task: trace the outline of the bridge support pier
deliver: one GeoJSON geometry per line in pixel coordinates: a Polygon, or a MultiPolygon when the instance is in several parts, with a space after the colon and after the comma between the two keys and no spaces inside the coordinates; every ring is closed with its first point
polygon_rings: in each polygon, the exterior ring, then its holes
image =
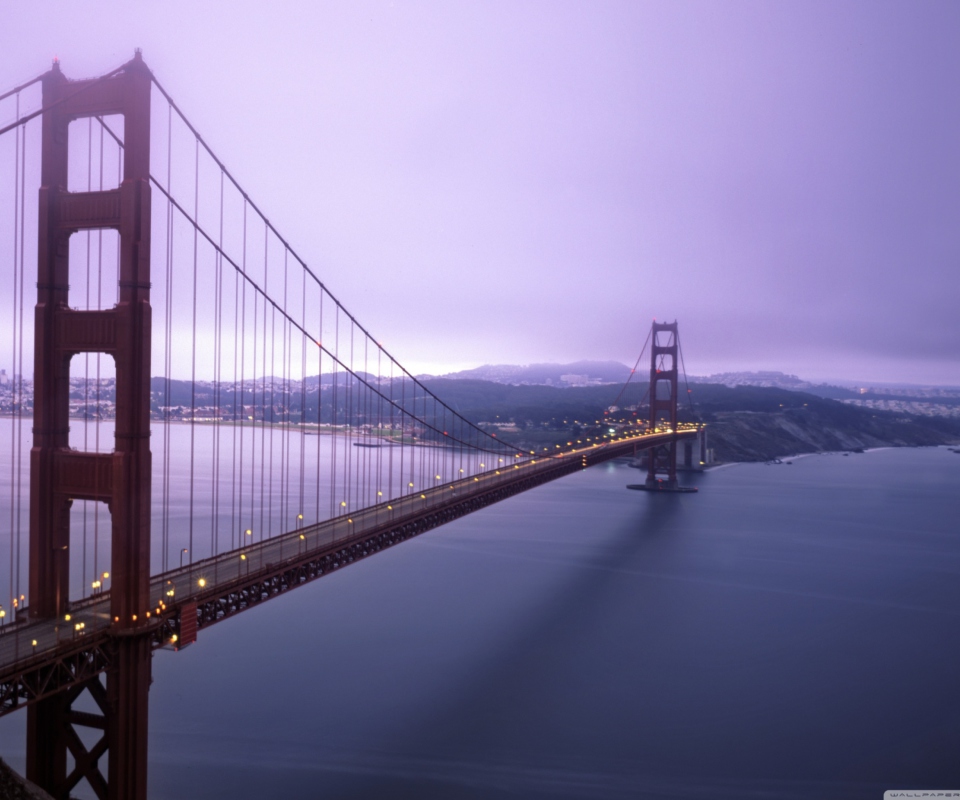
{"type": "Polygon", "coordinates": [[[28,706],[27,777],[57,800],[69,800],[72,790],[82,781],[86,781],[100,800],[146,798],[147,752],[147,700],[151,674],[151,649],[149,637],[135,636],[115,639],[112,656],[113,665],[106,671],[106,687],[99,676],[28,706]],[[86,692],[100,713],[80,710],[74,707],[86,692]],[[99,736],[89,748],[78,731],[82,728],[98,732],[99,736]],[[105,775],[103,768],[104,757],[110,762],[105,775]]]}
{"type": "Polygon", "coordinates": [[[149,638],[142,636],[122,638],[118,640],[116,666],[107,673],[107,694],[108,709],[106,734],[109,750],[109,798],[147,798],[148,691],[151,681],[152,653],[149,638]]]}
{"type": "Polygon", "coordinates": [[[70,704],[67,691],[37,702],[27,707],[27,717],[26,776],[54,797],[58,798],[58,789],[66,785],[67,765],[67,755],[66,732],[68,724],[66,720],[70,704]]]}

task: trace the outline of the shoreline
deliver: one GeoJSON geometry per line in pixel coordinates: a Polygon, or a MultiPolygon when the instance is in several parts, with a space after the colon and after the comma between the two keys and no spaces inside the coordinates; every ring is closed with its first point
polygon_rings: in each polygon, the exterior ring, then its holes
{"type": "Polygon", "coordinates": [[[777,465],[817,456],[825,456],[862,455],[889,450],[936,449],[946,449],[951,452],[957,452],[953,449],[959,444],[920,444],[918,445],[883,445],[855,450],[827,450],[792,454],[792,455],[779,456],[775,459],[743,461],[731,461],[718,463],[704,467],[703,473],[729,467],[747,464],[772,464],[777,465]]]}

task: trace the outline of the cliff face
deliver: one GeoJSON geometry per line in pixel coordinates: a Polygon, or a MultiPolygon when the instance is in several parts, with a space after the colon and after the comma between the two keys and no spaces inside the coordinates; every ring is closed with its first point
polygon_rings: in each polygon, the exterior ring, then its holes
{"type": "Polygon", "coordinates": [[[0,758],[0,798],[7,800],[53,800],[50,795],[22,777],[9,767],[4,761],[0,758]]]}
{"type": "Polygon", "coordinates": [[[851,414],[843,413],[841,418],[820,408],[792,408],[777,412],[729,411],[714,413],[709,425],[709,440],[718,461],[763,461],[801,453],[861,449],[883,446],[927,446],[958,443],[960,436],[952,427],[908,418],[896,418],[889,415],[851,414]]]}

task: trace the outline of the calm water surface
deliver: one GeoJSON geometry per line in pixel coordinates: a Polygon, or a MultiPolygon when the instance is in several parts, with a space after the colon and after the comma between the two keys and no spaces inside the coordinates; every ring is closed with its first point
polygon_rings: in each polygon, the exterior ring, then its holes
{"type": "MultiPolygon", "coordinates": [[[[886,788],[960,788],[960,456],[944,448],[807,457],[780,466],[740,465],[697,476],[698,495],[652,496],[623,488],[641,475],[621,463],[595,467],[486,509],[201,632],[198,643],[180,653],[159,652],[154,661],[150,730],[151,798],[683,798],[880,798],[886,788]]],[[[22,768],[24,713],[0,720],[1,755],[22,768]]]]}

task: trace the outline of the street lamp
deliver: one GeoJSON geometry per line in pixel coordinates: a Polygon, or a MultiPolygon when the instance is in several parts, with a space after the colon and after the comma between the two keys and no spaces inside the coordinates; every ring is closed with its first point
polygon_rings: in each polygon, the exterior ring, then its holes
{"type": "Polygon", "coordinates": [[[182,570],[183,564],[183,556],[189,552],[190,551],[186,548],[182,548],[180,552],[180,567],[182,570]]]}

